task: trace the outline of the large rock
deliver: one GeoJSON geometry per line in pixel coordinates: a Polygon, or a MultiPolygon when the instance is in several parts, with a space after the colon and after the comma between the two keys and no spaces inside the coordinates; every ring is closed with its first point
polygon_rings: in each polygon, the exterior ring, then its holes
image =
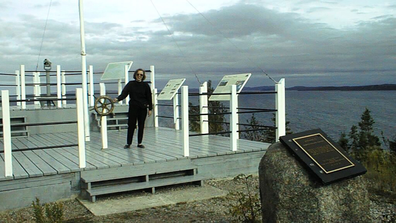
{"type": "Polygon", "coordinates": [[[262,159],[259,166],[259,179],[262,208],[263,222],[366,222],[370,222],[369,211],[370,205],[368,193],[365,182],[361,176],[336,182],[326,186],[323,185],[307,172],[300,163],[285,146],[278,142],[270,146],[265,155],[262,159]]]}

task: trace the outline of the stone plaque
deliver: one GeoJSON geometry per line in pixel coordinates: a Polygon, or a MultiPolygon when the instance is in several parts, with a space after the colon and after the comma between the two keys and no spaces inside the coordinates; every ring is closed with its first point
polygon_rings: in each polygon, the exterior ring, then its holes
{"type": "Polygon", "coordinates": [[[312,130],[280,137],[280,141],[294,153],[297,157],[307,168],[311,172],[322,181],[322,183],[326,184],[343,179],[363,174],[367,171],[363,166],[351,157],[347,155],[343,149],[326,135],[321,129],[315,129],[317,130],[312,130]]]}

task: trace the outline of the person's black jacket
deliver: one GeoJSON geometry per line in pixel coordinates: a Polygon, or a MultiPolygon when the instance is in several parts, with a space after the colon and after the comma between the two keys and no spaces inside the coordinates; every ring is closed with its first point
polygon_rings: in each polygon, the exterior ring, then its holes
{"type": "Polygon", "coordinates": [[[152,96],[150,87],[147,82],[140,82],[133,80],[134,81],[129,81],[125,87],[123,89],[121,93],[117,98],[120,101],[124,99],[129,95],[130,99],[129,104],[131,106],[137,106],[143,108],[147,108],[152,111],[152,96]]]}

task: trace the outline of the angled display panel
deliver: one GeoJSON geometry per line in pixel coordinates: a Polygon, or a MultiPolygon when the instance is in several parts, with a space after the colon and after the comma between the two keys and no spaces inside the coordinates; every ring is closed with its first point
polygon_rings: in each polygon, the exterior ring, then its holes
{"type": "Polygon", "coordinates": [[[124,79],[125,77],[124,68],[126,64],[128,67],[128,72],[133,63],[133,61],[126,61],[124,62],[119,62],[109,63],[106,68],[101,78],[101,80],[113,80],[124,79]]]}
{"type": "Polygon", "coordinates": [[[175,79],[169,80],[158,96],[157,100],[169,100],[173,99],[173,98],[178,91],[181,86],[182,86],[186,79],[185,78],[183,79],[175,79]]]}
{"type": "Polygon", "coordinates": [[[249,79],[251,75],[251,73],[246,73],[244,74],[225,75],[219,83],[213,93],[216,94],[223,94],[221,95],[214,95],[210,96],[209,100],[212,101],[226,101],[230,100],[231,87],[232,85],[236,85],[237,89],[237,93],[240,93],[245,85],[249,79]]]}

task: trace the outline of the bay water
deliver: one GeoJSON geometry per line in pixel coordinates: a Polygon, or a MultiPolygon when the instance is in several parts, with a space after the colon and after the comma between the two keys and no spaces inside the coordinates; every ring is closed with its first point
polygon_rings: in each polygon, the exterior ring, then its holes
{"type": "MultiPolygon", "coordinates": [[[[396,91],[304,91],[286,90],[286,119],[290,122],[289,126],[294,133],[319,128],[323,130],[329,137],[336,141],[339,139],[341,132],[349,133],[351,127],[361,121],[361,116],[367,107],[371,112],[371,115],[375,122],[374,126],[374,130],[377,136],[381,137],[381,130],[385,137],[389,139],[396,137],[396,91]]],[[[239,100],[239,107],[275,108],[275,95],[240,95],[239,100]]],[[[258,113],[254,116],[264,124],[272,124],[271,117],[273,116],[263,113],[258,113]]],[[[245,123],[251,116],[251,114],[240,117],[240,122],[245,123]]]]}

